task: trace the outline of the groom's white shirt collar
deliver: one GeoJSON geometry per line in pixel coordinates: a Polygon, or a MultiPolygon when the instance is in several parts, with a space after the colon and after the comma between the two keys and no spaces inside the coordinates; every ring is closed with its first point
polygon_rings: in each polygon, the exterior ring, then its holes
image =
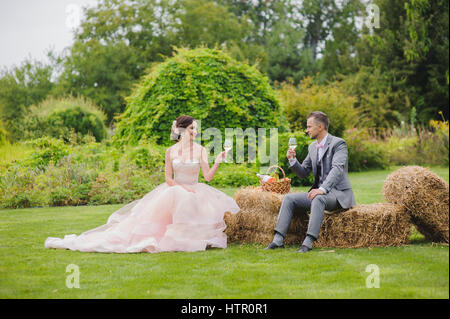
{"type": "Polygon", "coordinates": [[[327,139],[329,134],[327,133],[325,137],[324,137],[320,143],[318,141],[316,142],[320,145],[325,145],[327,139]]]}
{"type": "MultiPolygon", "coordinates": [[[[316,142],[320,145],[325,145],[326,142],[329,135],[328,132],[325,137],[324,137],[320,143],[318,141],[316,142]]],[[[289,159],[289,162],[290,166],[294,165],[294,163],[295,163],[297,159],[295,158],[291,159],[289,159]]]]}

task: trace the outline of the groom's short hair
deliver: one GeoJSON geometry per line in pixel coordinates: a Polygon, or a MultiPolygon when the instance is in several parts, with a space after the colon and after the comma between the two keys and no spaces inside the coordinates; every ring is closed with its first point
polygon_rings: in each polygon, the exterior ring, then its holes
{"type": "Polygon", "coordinates": [[[311,112],[307,117],[307,120],[312,117],[316,121],[324,125],[324,129],[328,131],[329,124],[329,120],[328,116],[324,113],[319,111],[313,111],[315,112],[311,112]]]}

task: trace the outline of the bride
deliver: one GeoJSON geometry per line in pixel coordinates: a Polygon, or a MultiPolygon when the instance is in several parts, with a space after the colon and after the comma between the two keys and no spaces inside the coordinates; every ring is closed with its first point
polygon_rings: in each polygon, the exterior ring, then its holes
{"type": "Polygon", "coordinates": [[[161,184],[141,198],[129,203],[111,214],[106,224],[85,232],[79,235],[67,235],[63,238],[48,237],[45,242],[45,247],[75,250],[86,252],[106,252],[125,253],[175,251],[196,251],[205,250],[207,246],[223,248],[227,247],[227,238],[224,232],[226,225],[223,219],[225,212],[237,213],[240,209],[233,198],[214,188],[204,183],[198,183],[198,175],[201,167],[205,181],[211,181],[227,152],[222,152],[215,160],[214,165],[210,168],[206,149],[193,141],[197,131],[197,122],[191,116],[179,116],[172,127],[171,139],[178,142],[166,150],[165,159],[165,183],[161,184]]]}

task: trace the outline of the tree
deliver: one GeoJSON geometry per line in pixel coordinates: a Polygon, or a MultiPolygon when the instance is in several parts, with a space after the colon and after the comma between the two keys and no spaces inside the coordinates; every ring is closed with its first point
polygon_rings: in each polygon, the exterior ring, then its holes
{"type": "Polygon", "coordinates": [[[385,84],[380,86],[378,91],[373,94],[390,92],[395,99],[390,98],[386,107],[398,113],[399,117],[407,118],[413,108],[417,109],[419,123],[426,124],[432,117],[438,117],[438,111],[442,111],[448,116],[448,22],[448,1],[437,1],[411,0],[405,1],[379,0],[374,2],[380,7],[380,28],[374,30],[373,35],[365,31],[357,45],[357,54],[356,58],[359,70],[374,74],[382,74],[385,84]],[[389,91],[384,90],[388,87],[389,91]]]}
{"type": "Polygon", "coordinates": [[[87,10],[85,19],[75,34],[75,42],[65,60],[63,73],[61,77],[60,92],[64,94],[74,94],[79,93],[89,98],[102,107],[108,117],[108,125],[113,121],[114,116],[123,112],[125,105],[124,97],[130,93],[133,83],[138,80],[151,65],[162,61],[173,53],[173,46],[184,46],[194,48],[201,45],[212,47],[218,45],[229,49],[238,56],[256,54],[251,60],[256,61],[259,54],[258,50],[242,48],[238,50],[235,44],[240,44],[246,35],[246,28],[226,8],[205,0],[187,0],[181,1],[159,0],[138,0],[132,1],[104,0],[95,7],[87,10]]]}
{"type": "Polygon", "coordinates": [[[210,127],[220,129],[223,137],[226,128],[242,128],[277,127],[282,131],[286,131],[287,127],[278,102],[267,78],[255,68],[239,62],[233,59],[223,52],[216,49],[199,48],[194,50],[178,49],[177,55],[153,67],[127,99],[127,107],[124,113],[119,116],[116,132],[113,138],[114,142],[120,145],[125,143],[136,144],[140,140],[150,136],[154,137],[159,144],[168,144],[172,123],[178,116],[185,114],[190,115],[201,121],[201,126],[205,128],[210,127]]]}
{"type": "Polygon", "coordinates": [[[18,66],[14,66],[11,70],[3,69],[0,73],[0,121],[3,121],[5,129],[8,133],[9,137],[12,141],[16,141],[22,138],[23,134],[22,123],[29,106],[39,102],[46,98],[55,85],[52,81],[52,66],[41,62],[27,59],[18,66]]]}

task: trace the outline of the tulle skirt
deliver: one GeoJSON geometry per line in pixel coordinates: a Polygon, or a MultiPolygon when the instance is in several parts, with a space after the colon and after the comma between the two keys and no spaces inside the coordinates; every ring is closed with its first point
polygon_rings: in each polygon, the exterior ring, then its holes
{"type": "Polygon", "coordinates": [[[227,248],[227,238],[224,232],[226,225],[223,219],[225,212],[236,213],[241,210],[233,198],[218,190],[201,182],[188,186],[194,189],[195,193],[189,192],[180,186],[170,186],[166,183],[163,183],[140,199],[134,201],[122,207],[110,215],[106,224],[78,235],[67,235],[63,238],[48,237],[45,242],[45,247],[75,250],[86,252],[104,252],[125,253],[175,251],[196,251],[205,250],[207,246],[222,248],[227,248]]]}

